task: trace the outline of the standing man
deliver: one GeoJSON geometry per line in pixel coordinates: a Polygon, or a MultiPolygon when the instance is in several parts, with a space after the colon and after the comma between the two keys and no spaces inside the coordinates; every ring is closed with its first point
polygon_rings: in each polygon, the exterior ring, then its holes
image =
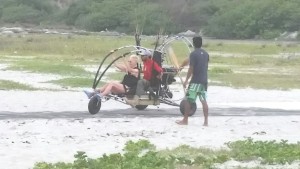
{"type": "MultiPolygon", "coordinates": [[[[184,105],[185,109],[184,118],[180,121],[176,121],[177,124],[182,125],[188,125],[188,120],[189,114],[191,110],[191,106],[190,105],[196,101],[198,95],[202,105],[204,116],[204,126],[208,126],[208,105],[206,101],[206,97],[208,78],[207,74],[208,70],[208,68],[209,56],[207,52],[201,48],[202,46],[202,37],[198,36],[193,38],[193,43],[195,50],[190,54],[189,59],[189,67],[187,75],[184,84],[183,84],[186,89],[187,84],[190,83],[189,84],[186,96],[187,101],[186,101],[184,105]],[[192,75],[192,79],[189,83],[189,80],[192,75]]],[[[184,62],[188,63],[187,61],[184,62]]],[[[185,63],[181,64],[184,65],[185,63]]]]}

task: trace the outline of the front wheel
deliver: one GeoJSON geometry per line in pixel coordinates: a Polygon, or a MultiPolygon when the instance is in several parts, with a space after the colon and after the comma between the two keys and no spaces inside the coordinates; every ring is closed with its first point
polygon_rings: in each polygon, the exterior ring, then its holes
{"type": "Polygon", "coordinates": [[[88,105],[88,109],[91,115],[92,113],[93,115],[98,113],[101,107],[101,100],[99,100],[97,96],[93,96],[90,100],[88,105]]]}
{"type": "Polygon", "coordinates": [[[149,106],[147,105],[137,105],[134,107],[138,110],[143,110],[147,108],[149,106]]]}
{"type": "Polygon", "coordinates": [[[191,107],[190,106],[191,110],[189,116],[193,116],[195,113],[197,109],[197,105],[194,101],[194,103],[192,103],[189,102],[185,99],[181,101],[180,106],[180,111],[182,114],[183,116],[185,112],[184,109],[186,108],[184,107],[186,102],[188,102],[189,103],[191,107]]]}

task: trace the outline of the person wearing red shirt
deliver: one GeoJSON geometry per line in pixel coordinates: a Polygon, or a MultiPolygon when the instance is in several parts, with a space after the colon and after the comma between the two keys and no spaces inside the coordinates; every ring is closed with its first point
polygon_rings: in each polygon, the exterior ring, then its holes
{"type": "Polygon", "coordinates": [[[145,94],[145,91],[148,90],[151,92],[153,92],[151,88],[149,88],[150,84],[150,82],[152,79],[153,78],[161,79],[163,70],[162,69],[155,61],[151,59],[152,54],[149,50],[143,49],[141,51],[140,49],[139,55],[140,55],[143,62],[144,67],[143,68],[143,75],[144,73],[143,79],[139,80],[137,85],[136,94],[136,95],[140,97],[141,95],[145,94]],[[153,70],[155,70],[158,74],[155,78],[154,76],[156,75],[153,75],[153,70]]]}

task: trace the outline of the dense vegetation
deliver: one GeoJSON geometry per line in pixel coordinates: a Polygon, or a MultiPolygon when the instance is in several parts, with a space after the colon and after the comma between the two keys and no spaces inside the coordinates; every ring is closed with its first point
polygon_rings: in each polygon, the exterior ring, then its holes
{"type": "Polygon", "coordinates": [[[257,37],[267,39],[276,37],[281,33],[287,31],[291,32],[300,30],[300,0],[294,0],[213,0],[123,0],[27,0],[0,0],[0,24],[20,24],[22,25],[55,27],[62,26],[74,27],[91,31],[113,30],[126,33],[133,33],[137,24],[143,30],[143,34],[155,34],[162,28],[168,33],[177,33],[181,31],[190,29],[196,32],[202,31],[205,35],[220,38],[230,38],[245,39],[257,37]]]}
{"type": "Polygon", "coordinates": [[[279,164],[283,165],[287,163],[291,164],[293,162],[300,159],[299,149],[300,143],[294,144],[289,144],[285,141],[278,142],[272,141],[254,141],[251,139],[227,143],[229,150],[213,150],[202,148],[194,148],[184,145],[172,150],[165,150],[159,151],[155,150],[155,146],[145,140],[141,140],[137,142],[128,141],[124,149],[124,154],[116,153],[118,154],[104,155],[96,159],[91,159],[83,152],[79,152],[74,156],[76,160],[72,163],[68,163],[60,162],[53,164],[42,162],[36,164],[34,169],[94,169],[98,168],[113,169],[163,169],[161,168],[168,169],[182,168],[191,169],[200,169],[218,168],[214,165],[219,165],[229,160],[233,160],[245,162],[255,160],[259,160],[261,164],[257,165],[268,164],[279,164]]]}

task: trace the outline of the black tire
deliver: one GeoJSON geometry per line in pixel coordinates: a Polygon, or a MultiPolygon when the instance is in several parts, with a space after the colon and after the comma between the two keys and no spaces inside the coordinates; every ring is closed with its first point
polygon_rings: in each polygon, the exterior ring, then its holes
{"type": "Polygon", "coordinates": [[[134,107],[138,110],[143,110],[147,108],[149,106],[147,105],[137,105],[134,107]]]}
{"type": "Polygon", "coordinates": [[[169,91],[167,93],[166,91],[166,96],[171,99],[173,98],[173,93],[169,91]]]}
{"type": "Polygon", "coordinates": [[[98,101],[98,98],[95,96],[93,96],[90,100],[88,105],[88,109],[90,114],[94,114],[93,115],[98,113],[101,107],[101,100],[98,101]]]}
{"type": "MultiPolygon", "coordinates": [[[[197,109],[197,105],[194,101],[194,103],[190,103],[191,109],[189,116],[193,116],[195,113],[197,109]]],[[[180,111],[182,115],[184,115],[184,111],[185,107],[184,109],[185,102],[189,102],[185,99],[181,101],[180,106],[180,111]]]]}

